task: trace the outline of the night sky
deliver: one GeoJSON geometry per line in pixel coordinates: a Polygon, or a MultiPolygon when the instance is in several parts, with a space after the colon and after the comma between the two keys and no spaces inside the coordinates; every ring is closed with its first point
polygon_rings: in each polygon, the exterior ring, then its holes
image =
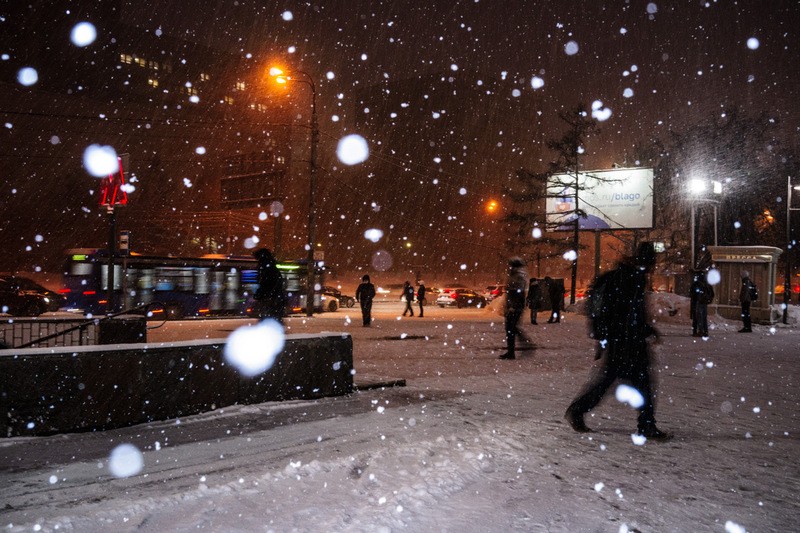
{"type": "MultiPolygon", "coordinates": [[[[497,219],[486,215],[482,204],[492,197],[510,209],[502,195],[519,167],[542,172],[552,158],[543,141],[563,133],[558,111],[599,100],[610,115],[586,147],[585,168],[608,168],[613,163],[634,166],[635,146],[733,106],[755,114],[765,112],[778,123],[782,142],[796,147],[800,115],[797,102],[800,7],[791,1],[758,2],[534,1],[372,2],[367,1],[269,2],[241,0],[203,3],[134,1],[117,3],[121,19],[158,39],[160,34],[234,53],[256,78],[274,60],[313,75],[317,85],[321,134],[320,237],[331,263],[343,269],[369,268],[370,259],[378,249],[394,257],[395,268],[434,267],[457,274],[464,263],[474,270],[495,271],[503,253],[497,219]],[[351,168],[336,161],[335,143],[348,132],[361,134],[370,143],[370,159],[351,168]],[[362,233],[371,227],[385,231],[383,242],[366,242],[362,233]]],[[[33,3],[38,17],[47,17],[47,9],[71,10],[76,20],[91,18],[95,2],[33,3]]],[[[4,39],[11,63],[24,53],[22,43],[42,37],[34,30],[4,39]]],[[[290,104],[298,106],[297,122],[307,121],[307,94],[292,94],[290,104]]],[[[3,24],[15,16],[30,16],[24,9],[4,15],[3,24]]],[[[4,164],[20,165],[19,159],[3,158],[4,164]]],[[[305,230],[297,227],[298,245],[305,230]]]]}

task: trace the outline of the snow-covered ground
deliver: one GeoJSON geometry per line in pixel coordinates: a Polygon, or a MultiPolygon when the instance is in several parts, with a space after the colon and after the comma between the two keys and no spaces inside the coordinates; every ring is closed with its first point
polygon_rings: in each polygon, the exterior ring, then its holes
{"type": "MultiPolygon", "coordinates": [[[[663,338],[654,348],[658,361],[658,425],[677,434],[672,442],[634,444],[635,412],[609,396],[586,421],[597,432],[577,435],[561,419],[567,405],[578,392],[595,364],[583,316],[567,312],[561,324],[524,325],[537,344],[512,362],[496,359],[504,349],[501,318],[490,310],[426,310],[426,318],[400,319],[401,305],[377,308],[375,328],[361,328],[358,309],[288,320],[289,332],[345,331],[353,335],[357,384],[404,377],[408,386],[364,390],[347,397],[223,408],[213,413],[105,432],[0,440],[0,526],[5,531],[577,531],[796,531],[800,522],[799,334],[796,307],[792,308],[792,325],[757,326],[753,334],[737,334],[739,324],[714,317],[709,339],[693,338],[686,314],[655,313],[663,338]],[[144,465],[138,474],[123,479],[110,474],[109,455],[123,442],[142,450],[144,465]]],[[[211,321],[198,336],[221,337],[242,321],[211,321]]],[[[177,335],[174,326],[150,331],[150,340],[177,335]]],[[[682,307],[684,299],[670,295],[655,304],[682,307]]]]}

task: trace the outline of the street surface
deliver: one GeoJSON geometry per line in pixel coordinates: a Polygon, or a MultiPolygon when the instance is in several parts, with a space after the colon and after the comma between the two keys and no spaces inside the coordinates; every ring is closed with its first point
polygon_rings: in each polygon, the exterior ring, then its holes
{"type": "MultiPolygon", "coordinates": [[[[580,531],[793,531],[800,522],[800,396],[798,364],[800,333],[796,326],[757,327],[754,334],[736,334],[739,324],[714,318],[709,340],[693,338],[684,314],[657,316],[663,342],[655,346],[658,381],[657,416],[659,426],[677,435],[669,443],[633,443],[636,413],[610,396],[586,419],[594,434],[574,434],[561,417],[593,369],[593,350],[583,317],[569,312],[559,324],[523,325],[536,344],[522,348],[516,361],[497,360],[504,350],[502,317],[489,310],[426,308],[425,318],[402,318],[400,302],[377,305],[373,328],[361,327],[359,307],[320,315],[286,319],[288,333],[340,331],[353,335],[356,384],[404,378],[408,386],[362,390],[347,397],[229,407],[205,414],[104,432],[0,440],[0,524],[4,531],[580,531]],[[144,469],[129,478],[117,478],[109,472],[109,453],[120,443],[131,443],[143,453],[144,469]]],[[[149,343],[224,337],[247,319],[176,321],[148,331],[149,343]]]]}

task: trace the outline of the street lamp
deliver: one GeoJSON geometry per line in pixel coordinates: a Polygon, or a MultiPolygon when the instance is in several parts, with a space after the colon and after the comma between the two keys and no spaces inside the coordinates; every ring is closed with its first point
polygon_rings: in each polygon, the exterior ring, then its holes
{"type": "Polygon", "coordinates": [[[793,243],[791,237],[791,220],[790,216],[792,211],[800,211],[800,208],[792,208],[791,205],[793,190],[800,191],[800,186],[796,186],[792,187],[790,175],[787,179],[787,197],[786,232],[787,246],[785,262],[784,300],[783,316],[782,320],[784,324],[788,324],[788,306],[790,302],[791,294],[791,266],[790,255],[793,243]]]}
{"type": "Polygon", "coordinates": [[[311,120],[310,159],[309,204],[308,223],[307,262],[308,271],[307,276],[306,311],[306,315],[311,317],[313,313],[315,290],[315,278],[314,274],[315,266],[314,250],[316,217],[316,208],[315,199],[317,166],[316,162],[319,133],[316,106],[316,88],[312,77],[306,72],[299,70],[292,70],[285,72],[276,66],[269,69],[269,75],[275,79],[276,83],[285,84],[292,82],[306,83],[311,89],[311,120]]]}
{"type": "MultiPolygon", "coordinates": [[[[688,183],[688,188],[691,195],[691,215],[690,219],[691,255],[691,269],[696,267],[695,259],[696,255],[696,210],[697,203],[703,202],[712,204],[713,210],[713,222],[714,226],[713,230],[714,242],[715,247],[718,243],[718,229],[717,225],[718,213],[718,206],[719,202],[715,199],[704,197],[708,186],[708,181],[700,179],[691,179],[688,183]]],[[[722,184],[718,181],[712,181],[712,190],[714,194],[718,195],[722,193],[722,184]]]]}

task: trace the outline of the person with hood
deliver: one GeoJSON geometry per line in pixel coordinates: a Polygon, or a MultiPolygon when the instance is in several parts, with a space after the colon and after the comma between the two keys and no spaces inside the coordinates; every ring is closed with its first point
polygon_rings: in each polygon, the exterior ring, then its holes
{"type": "Polygon", "coordinates": [[[752,332],[752,327],[750,311],[751,304],[755,300],[754,295],[757,295],[757,291],[752,281],[750,280],[748,271],[742,271],[741,274],[742,281],[739,295],[739,299],[741,306],[741,315],[743,322],[743,328],[737,331],[741,333],[748,332],[752,332]]]}
{"type": "Polygon", "coordinates": [[[287,303],[287,299],[283,277],[277,266],[277,261],[269,249],[261,248],[252,254],[258,260],[257,273],[258,287],[253,297],[258,303],[258,316],[262,319],[270,318],[282,323],[287,303]]]}
{"type": "Polygon", "coordinates": [[[403,288],[403,295],[405,302],[406,306],[403,313],[403,316],[410,312],[410,316],[413,317],[414,313],[412,305],[414,299],[415,293],[413,286],[411,285],[409,281],[405,281],[403,288]]]}
{"type": "Polygon", "coordinates": [[[602,289],[594,288],[602,292],[603,310],[607,327],[604,331],[605,338],[596,338],[602,347],[603,361],[599,371],[567,409],[564,417],[576,432],[591,432],[584,422],[584,415],[596,407],[614,382],[620,380],[628,382],[637,393],[631,402],[639,411],[637,427],[638,435],[657,441],[665,441],[673,438],[671,434],[661,431],[656,425],[650,350],[647,339],[652,335],[658,340],[658,333],[652,326],[646,310],[645,295],[648,274],[654,267],[656,260],[655,248],[651,242],[641,242],[633,258],[624,261],[614,270],[603,275],[602,289]]]}
{"type": "Polygon", "coordinates": [[[355,298],[361,305],[363,327],[369,327],[371,324],[371,312],[373,300],[376,293],[374,285],[371,283],[369,275],[364,275],[361,282],[356,290],[355,298]]]}
{"type": "Polygon", "coordinates": [[[537,325],[537,314],[541,305],[542,295],[540,281],[536,278],[530,278],[529,283],[526,301],[530,310],[530,321],[532,325],[537,325]]]}
{"type": "Polygon", "coordinates": [[[515,341],[517,336],[525,337],[519,328],[519,322],[525,308],[525,292],[528,277],[522,259],[516,257],[509,260],[508,264],[509,268],[506,286],[505,319],[505,328],[507,351],[498,358],[503,359],[515,359],[515,341]]]}

